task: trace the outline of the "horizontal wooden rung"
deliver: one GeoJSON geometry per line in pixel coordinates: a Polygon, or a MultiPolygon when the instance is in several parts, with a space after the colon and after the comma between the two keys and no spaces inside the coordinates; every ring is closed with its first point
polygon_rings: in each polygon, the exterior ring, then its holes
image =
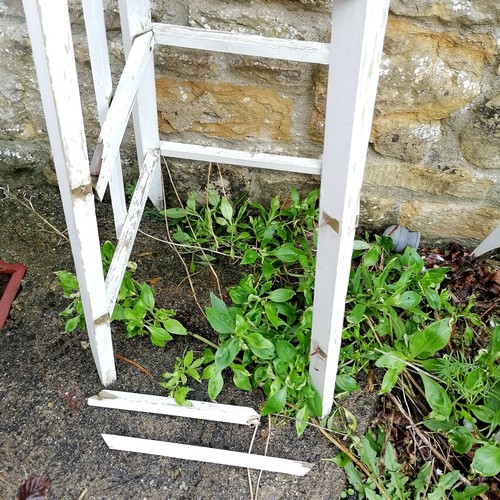
{"type": "Polygon", "coordinates": [[[264,153],[252,153],[247,151],[227,149],[223,148],[164,141],[160,141],[160,151],[162,156],[184,159],[217,163],[267,169],[300,173],[319,175],[321,172],[321,160],[301,157],[289,156],[264,153]]]}
{"type": "Polygon", "coordinates": [[[330,44],[326,43],[267,37],[257,35],[225,32],[167,24],[156,23],[152,25],[156,44],[220,52],[309,63],[329,64],[330,50],[330,44]]]}

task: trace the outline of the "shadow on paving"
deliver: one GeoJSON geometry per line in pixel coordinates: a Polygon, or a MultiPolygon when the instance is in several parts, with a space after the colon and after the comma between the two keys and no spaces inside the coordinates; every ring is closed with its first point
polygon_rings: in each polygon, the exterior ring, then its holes
{"type": "MultiPolygon", "coordinates": [[[[18,487],[29,477],[47,472],[52,480],[49,498],[88,499],[138,498],[165,499],[249,499],[250,493],[247,469],[108,450],[99,434],[109,433],[248,452],[254,429],[241,426],[89,407],[85,400],[102,389],[84,333],[63,334],[63,321],[57,316],[67,303],[57,287],[54,272],[60,269],[73,270],[69,244],[64,242],[32,213],[11,200],[3,199],[0,203],[0,259],[10,262],[23,262],[28,268],[21,292],[14,304],[10,319],[0,334],[0,499],[15,498],[18,487]]],[[[253,452],[263,455],[268,441],[268,455],[314,463],[313,471],[301,478],[264,471],[260,482],[259,499],[288,499],[292,498],[337,499],[344,486],[344,473],[336,466],[321,459],[333,457],[338,452],[318,431],[309,427],[299,440],[296,436],[293,422],[273,420],[270,435],[267,419],[263,419],[257,432],[253,452]]],[[[139,234],[131,256],[138,264],[137,279],[162,278],[154,285],[158,306],[175,309],[189,330],[214,338],[213,333],[196,307],[178,259],[165,245],[139,234]]],[[[159,379],[162,373],[172,368],[175,357],[182,354],[187,345],[196,351],[202,350],[202,345],[182,336],[163,349],[152,346],[146,338],[125,341],[122,332],[114,330],[115,353],[133,360],[146,368],[159,379]]],[[[164,391],[144,374],[128,363],[117,360],[118,379],[111,389],[151,394],[165,395],[164,391]]],[[[28,193],[36,210],[60,230],[66,227],[58,195],[52,188],[44,192],[34,191],[28,193]]],[[[363,433],[374,410],[376,395],[363,393],[355,395],[346,404],[357,418],[359,434],[363,433]]],[[[262,402],[260,392],[250,394],[236,389],[228,380],[217,402],[250,406],[259,411],[262,402]]],[[[207,271],[195,275],[194,284],[202,302],[206,303],[210,291],[215,289],[213,278],[207,271]]],[[[97,205],[102,234],[113,238],[112,219],[109,204],[97,205]]],[[[229,265],[217,267],[218,277],[226,287],[239,281],[240,270],[229,265]]],[[[162,222],[144,221],[142,228],[160,237],[165,237],[162,222]]],[[[195,383],[190,399],[208,400],[205,386],[195,383]]],[[[251,471],[254,489],[259,471],[251,471]]]]}

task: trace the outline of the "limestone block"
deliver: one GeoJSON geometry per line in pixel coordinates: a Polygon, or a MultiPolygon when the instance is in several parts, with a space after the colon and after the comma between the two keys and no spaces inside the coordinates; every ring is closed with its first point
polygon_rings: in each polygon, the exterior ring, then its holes
{"type": "Polygon", "coordinates": [[[365,189],[362,190],[360,201],[360,226],[368,228],[379,228],[383,226],[388,225],[397,217],[398,205],[394,198],[378,196],[369,192],[365,189]]]}
{"type": "Polygon", "coordinates": [[[500,224],[500,207],[496,206],[479,205],[478,203],[469,204],[451,203],[437,203],[415,201],[402,204],[401,208],[400,223],[412,230],[420,230],[426,238],[435,239],[481,240],[500,224]]]}
{"type": "Polygon", "coordinates": [[[423,165],[407,164],[385,165],[378,165],[368,164],[365,170],[364,182],[369,185],[389,188],[400,188],[419,193],[424,192],[436,196],[451,196],[463,199],[482,199],[490,193],[494,185],[493,180],[481,178],[473,175],[469,170],[463,167],[451,167],[440,169],[427,167],[423,165]]]}
{"type": "Polygon", "coordinates": [[[376,107],[377,111],[382,114],[402,114],[413,115],[414,120],[429,121],[445,118],[468,104],[480,93],[485,61],[491,61],[497,44],[491,35],[470,33],[465,37],[456,32],[438,32],[416,26],[408,21],[399,19],[391,19],[388,25],[384,53],[380,70],[380,84],[376,107]]]}
{"type": "Polygon", "coordinates": [[[383,115],[375,118],[373,123],[371,140],[376,151],[386,156],[397,158],[409,162],[419,162],[425,159],[427,155],[440,136],[441,128],[439,121],[427,122],[419,122],[408,119],[404,116],[385,116],[383,115]]]}
{"type": "Polygon", "coordinates": [[[468,126],[460,135],[460,148],[464,156],[470,163],[483,168],[492,169],[496,169],[500,168],[500,93],[496,97],[474,111],[473,117],[468,126]]]}
{"type": "Polygon", "coordinates": [[[477,24],[496,23],[500,22],[500,3],[496,0],[391,0],[391,11],[395,14],[405,16],[434,17],[446,21],[458,21],[462,24],[468,25],[477,24]]]}
{"type": "Polygon", "coordinates": [[[239,86],[228,83],[211,83],[200,81],[178,81],[160,76],[157,80],[157,94],[160,132],[167,133],[178,131],[192,131],[224,139],[242,139],[250,137],[263,139],[285,141],[290,139],[291,131],[293,101],[273,91],[251,86],[239,86]]]}

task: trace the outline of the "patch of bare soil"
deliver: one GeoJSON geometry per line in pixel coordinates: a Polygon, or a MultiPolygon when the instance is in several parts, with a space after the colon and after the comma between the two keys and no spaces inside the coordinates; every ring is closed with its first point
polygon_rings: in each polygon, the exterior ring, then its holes
{"type": "MultiPolygon", "coordinates": [[[[102,389],[87,342],[86,333],[65,334],[59,313],[67,304],[56,284],[55,270],[73,270],[70,246],[24,208],[9,200],[0,200],[0,259],[27,264],[28,271],[6,327],[0,333],[0,499],[15,499],[19,487],[31,477],[47,474],[51,481],[49,498],[63,499],[246,499],[251,498],[247,471],[238,468],[108,450],[100,433],[118,434],[248,452],[254,430],[240,426],[89,407],[85,400],[102,389]]],[[[303,478],[263,472],[258,497],[264,499],[337,499],[344,486],[344,472],[322,459],[334,456],[338,451],[318,432],[310,427],[298,440],[292,422],[273,420],[271,427],[264,418],[256,435],[253,452],[263,454],[267,445],[269,455],[314,463],[312,471],[303,478]]],[[[216,337],[197,308],[179,261],[167,246],[139,234],[131,258],[138,263],[137,277],[154,283],[157,303],[163,307],[176,309],[178,318],[193,332],[202,334],[215,341],[216,337]]],[[[200,352],[204,346],[189,338],[181,337],[161,350],[144,338],[125,340],[122,332],[117,329],[114,333],[114,352],[144,367],[159,380],[163,372],[172,368],[176,356],[181,355],[186,347],[200,352]]],[[[133,365],[117,358],[118,379],[111,389],[165,396],[163,389],[133,365]]],[[[29,192],[34,208],[61,231],[65,226],[58,193],[52,190],[29,192]]],[[[359,432],[363,433],[373,413],[376,399],[375,393],[357,393],[346,403],[357,419],[359,432]]],[[[251,406],[258,411],[262,403],[260,392],[248,393],[237,390],[228,379],[218,402],[251,406]]],[[[200,302],[205,306],[215,285],[212,274],[203,268],[193,279],[200,302]]],[[[104,203],[97,206],[103,240],[114,238],[110,205],[104,203]]],[[[225,289],[239,280],[240,270],[220,261],[215,270],[225,289]]],[[[141,228],[160,237],[164,235],[163,223],[145,220],[141,228]]],[[[207,400],[206,386],[196,383],[191,399],[207,400]]],[[[258,471],[251,473],[254,492],[258,471]]]]}

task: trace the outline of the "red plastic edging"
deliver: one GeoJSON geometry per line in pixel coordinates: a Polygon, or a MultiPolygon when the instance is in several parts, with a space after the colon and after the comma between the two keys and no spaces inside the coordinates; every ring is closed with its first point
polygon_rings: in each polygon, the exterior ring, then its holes
{"type": "Polygon", "coordinates": [[[10,276],[10,278],[2,295],[0,298],[0,331],[3,327],[7,319],[13,302],[17,294],[27,267],[19,263],[9,264],[0,260],[0,274],[10,276]]]}

